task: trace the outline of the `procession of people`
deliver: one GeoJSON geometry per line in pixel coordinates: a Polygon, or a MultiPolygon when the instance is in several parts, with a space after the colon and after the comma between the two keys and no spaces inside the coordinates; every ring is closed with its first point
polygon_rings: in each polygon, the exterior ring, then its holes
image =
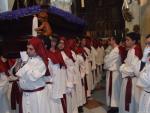
{"type": "Polygon", "coordinates": [[[131,32],[126,35],[125,42],[125,47],[119,44],[119,39],[115,36],[111,35],[108,42],[111,49],[106,55],[101,39],[95,39],[88,37],[82,37],[81,39],[73,38],[69,38],[62,36],[51,36],[51,38],[38,36],[30,36],[27,45],[27,51],[20,53],[21,58],[13,59],[6,59],[1,53],[0,65],[0,69],[1,73],[0,78],[0,97],[1,101],[0,108],[0,113],[70,113],[78,113],[83,112],[83,107],[91,96],[93,91],[99,83],[101,86],[102,75],[106,77],[106,103],[109,108],[108,113],[149,113],[149,70],[150,38],[149,34],[146,38],[145,48],[143,53],[138,41],[140,37],[136,32],[131,32]]]}
{"type": "MultiPolygon", "coordinates": [[[[150,113],[150,42],[150,35],[147,35],[145,39],[145,45],[143,49],[139,41],[141,37],[139,33],[134,31],[126,33],[122,40],[119,36],[112,34],[108,36],[106,40],[99,37],[95,37],[84,35],[79,37],[75,36],[65,36],[53,33],[53,30],[49,24],[47,11],[44,8],[40,13],[33,15],[32,35],[28,36],[27,49],[26,51],[20,51],[20,58],[8,58],[3,55],[0,47],[0,113],[84,113],[84,105],[92,98],[92,94],[97,87],[103,85],[102,81],[105,81],[106,85],[106,105],[108,108],[107,113],[150,113]]],[[[68,0],[68,4],[72,1],[68,0]]],[[[67,7],[68,11],[71,7],[67,7]]]]}

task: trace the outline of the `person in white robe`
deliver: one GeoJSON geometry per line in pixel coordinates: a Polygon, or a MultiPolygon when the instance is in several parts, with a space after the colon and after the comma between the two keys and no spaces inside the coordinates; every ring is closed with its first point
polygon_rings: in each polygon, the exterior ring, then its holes
{"type": "Polygon", "coordinates": [[[84,38],[83,38],[81,42],[81,46],[82,46],[86,53],[85,55],[86,57],[85,63],[86,67],[86,74],[87,86],[87,90],[86,94],[87,92],[87,97],[91,97],[91,93],[93,85],[92,69],[92,62],[91,49],[90,51],[91,45],[86,43],[91,43],[91,42],[84,38]]]}
{"type": "Polygon", "coordinates": [[[120,51],[117,42],[118,44],[118,39],[115,39],[117,38],[113,36],[111,37],[110,38],[110,44],[112,48],[111,52],[109,54],[105,56],[104,61],[104,69],[108,70],[107,71],[106,76],[106,96],[107,106],[110,107],[110,108],[107,113],[114,113],[118,112],[119,102],[120,98],[118,97],[120,97],[121,83],[122,82],[121,78],[121,74],[119,70],[121,63],[121,58],[120,54],[119,50],[120,51]]]}
{"type": "Polygon", "coordinates": [[[136,86],[137,79],[139,75],[138,68],[136,68],[136,66],[140,60],[142,56],[142,52],[140,46],[135,43],[137,43],[139,38],[136,33],[132,32],[126,35],[126,46],[129,50],[128,51],[127,56],[124,62],[125,63],[121,65],[120,70],[120,71],[122,75],[123,80],[121,88],[120,100],[119,113],[137,113],[139,106],[138,108],[139,102],[140,92],[139,90],[136,86]]]}
{"type": "Polygon", "coordinates": [[[62,91],[63,87],[62,83],[64,82],[61,76],[64,76],[61,73],[61,65],[59,60],[59,56],[60,58],[57,48],[56,50],[57,39],[53,37],[50,39],[46,37],[43,37],[42,39],[47,50],[48,56],[48,60],[49,60],[48,64],[48,68],[50,72],[50,75],[45,76],[46,87],[48,91],[48,97],[49,105],[51,113],[66,113],[62,110],[66,110],[63,107],[63,103],[60,101],[63,101],[63,96],[64,92],[62,91]]]}
{"type": "Polygon", "coordinates": [[[27,48],[27,52],[29,57],[28,61],[23,65],[21,63],[15,66],[16,75],[19,77],[19,84],[21,89],[23,93],[22,100],[22,109],[23,113],[50,113],[49,105],[47,97],[47,89],[45,88],[45,84],[44,75],[48,72],[47,65],[48,63],[46,53],[43,42],[38,38],[36,37],[31,37],[31,38],[28,42],[27,48]]]}
{"type": "Polygon", "coordinates": [[[99,67],[97,71],[99,72],[97,72],[98,74],[98,80],[101,81],[102,79],[103,72],[102,68],[103,70],[104,58],[105,52],[104,48],[101,43],[101,40],[99,40],[98,44],[99,42],[98,46],[97,51],[98,54],[96,58],[96,62],[98,66],[99,67]]]}
{"type": "Polygon", "coordinates": [[[70,113],[78,113],[77,104],[77,96],[75,90],[76,85],[76,81],[75,77],[76,79],[75,75],[76,76],[75,72],[76,74],[75,69],[75,65],[74,60],[70,49],[69,51],[67,47],[66,49],[66,39],[63,37],[61,37],[59,43],[59,48],[61,51],[62,49],[61,54],[65,63],[67,67],[66,72],[67,70],[67,86],[66,90],[67,104],[67,112],[70,113]],[[70,55],[71,53],[71,57],[70,55]]]}
{"type": "Polygon", "coordinates": [[[109,54],[112,49],[112,47],[110,45],[110,41],[109,38],[106,42],[108,45],[106,49],[105,50],[105,55],[109,54]]]}
{"type": "Polygon", "coordinates": [[[140,72],[141,70],[137,83],[137,87],[141,89],[142,90],[139,104],[139,109],[138,113],[149,113],[150,111],[150,36],[149,34],[146,38],[146,46],[143,53],[143,57],[140,63],[139,62],[140,66],[140,72]]]}
{"type": "MultiPolygon", "coordinates": [[[[92,74],[93,78],[93,85],[92,90],[94,90],[97,84],[97,79],[96,76],[97,78],[96,67],[96,57],[98,53],[97,52],[95,47],[93,46],[96,44],[92,44],[96,42],[92,41],[91,46],[91,50],[92,64],[92,70],[93,76],[92,74]]],[[[94,39],[93,38],[93,40],[94,40],[94,39]]]]}
{"type": "Polygon", "coordinates": [[[9,65],[10,69],[8,71],[9,75],[10,75],[8,79],[9,79],[9,87],[7,93],[8,98],[10,106],[11,106],[11,113],[19,113],[19,101],[18,103],[19,97],[19,93],[20,89],[19,91],[18,77],[14,75],[16,73],[13,73],[13,71],[18,62],[20,62],[20,59],[8,59],[8,62],[10,62],[9,65]],[[15,94],[18,93],[17,95],[15,94]]]}
{"type": "MultiPolygon", "coordinates": [[[[84,58],[81,56],[83,55],[77,54],[77,60],[79,64],[79,72],[80,70],[81,81],[85,82],[84,81],[85,73],[85,65],[84,58]]],[[[81,92],[82,96],[82,97],[80,101],[81,103],[79,104],[83,106],[86,102],[85,92],[85,88],[83,84],[82,85],[82,94],[81,92]]],[[[77,91],[77,93],[78,93],[78,92],[77,91]]]]}
{"type": "Polygon", "coordinates": [[[79,67],[79,71],[81,78],[82,88],[79,90],[82,91],[82,97],[80,97],[80,101],[82,104],[82,106],[79,106],[78,109],[79,113],[82,112],[83,112],[83,106],[86,102],[86,94],[87,86],[85,78],[86,76],[86,69],[85,62],[86,56],[85,58],[85,53],[84,49],[80,46],[80,42],[76,43],[78,44],[75,50],[75,51],[77,55],[77,59],[79,67]]]}
{"type": "Polygon", "coordinates": [[[8,102],[7,93],[9,83],[8,78],[7,74],[6,76],[7,67],[4,66],[6,65],[3,65],[5,61],[4,62],[3,57],[0,57],[0,113],[12,113],[10,111],[10,107],[8,102]]]}
{"type": "Polygon", "coordinates": [[[81,64],[85,62],[84,61],[81,55],[76,53],[77,51],[77,44],[75,39],[69,39],[67,42],[68,46],[67,44],[68,48],[72,49],[71,50],[72,56],[75,62],[73,63],[75,64],[74,69],[75,73],[74,77],[75,81],[75,90],[77,97],[77,101],[78,111],[80,112],[82,111],[83,113],[83,109],[82,107],[85,103],[85,91],[83,83],[83,81],[82,81],[85,75],[81,75],[80,70],[81,67],[79,67],[83,65],[81,64]]]}

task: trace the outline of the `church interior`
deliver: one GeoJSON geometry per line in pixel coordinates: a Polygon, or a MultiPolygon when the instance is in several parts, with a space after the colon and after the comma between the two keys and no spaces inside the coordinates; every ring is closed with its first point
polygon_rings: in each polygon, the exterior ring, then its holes
{"type": "MultiPolygon", "coordinates": [[[[125,47],[124,44],[127,41],[126,36],[130,37],[130,32],[132,38],[132,33],[137,34],[139,43],[142,51],[144,52],[145,44],[145,38],[150,32],[150,0],[0,0],[0,54],[2,61],[0,59],[0,109],[0,113],[67,113],[150,113],[150,111],[145,112],[127,111],[129,112],[120,111],[119,105],[116,107],[115,99],[122,99],[119,97],[115,97],[113,94],[114,101],[108,93],[113,90],[108,88],[112,82],[110,79],[112,73],[117,66],[112,67],[112,70],[106,69],[109,64],[105,64],[110,59],[107,59],[107,55],[111,54],[112,48],[108,48],[111,44],[111,40],[120,41],[119,45],[125,47]],[[13,107],[13,98],[18,98],[19,92],[15,87],[21,87],[22,90],[22,85],[16,86],[16,84],[20,84],[23,75],[15,76],[15,83],[13,77],[10,77],[16,69],[14,59],[19,62],[18,58],[25,59],[24,53],[28,48],[29,41],[31,37],[37,37],[39,36],[45,45],[50,40],[54,42],[59,39],[58,48],[64,40],[65,46],[70,46],[72,50],[75,49],[78,44],[84,43],[84,38],[87,42],[86,45],[88,49],[87,51],[80,47],[78,48],[76,53],[81,55],[85,61],[83,67],[79,64],[78,66],[81,77],[74,77],[69,82],[69,72],[72,65],[68,64],[68,63],[74,54],[70,57],[71,53],[67,51],[69,57],[66,61],[62,54],[66,68],[68,68],[66,81],[68,80],[66,84],[68,93],[70,90],[69,96],[65,97],[63,94],[61,99],[56,99],[58,92],[52,88],[55,87],[61,90],[57,85],[63,85],[60,75],[58,78],[52,76],[52,82],[48,82],[51,86],[50,93],[55,99],[52,98],[53,103],[51,103],[53,110],[45,112],[36,110],[32,110],[32,104],[23,105],[23,112],[20,111],[20,104],[18,99],[17,107],[13,107]],[[7,80],[7,86],[5,93],[3,87],[4,82],[1,68],[3,65],[6,58],[10,65],[12,62],[14,66],[9,65],[9,76],[7,80]],[[84,90],[84,98],[82,105],[78,105],[78,94],[84,90]],[[81,79],[80,82],[82,81],[82,74],[86,76],[82,85],[84,86],[82,90],[80,85],[76,85],[79,81],[75,79],[81,79]],[[7,96],[9,111],[1,111],[7,104],[5,100],[7,96]],[[69,40],[76,40],[76,46],[72,45],[75,44],[69,40]],[[71,86],[76,90],[70,88],[70,84],[75,86],[71,86]],[[109,71],[110,73],[109,78],[107,77],[109,71]],[[64,103],[68,107],[64,108],[64,103]],[[73,97],[76,92],[76,98],[73,97]],[[60,103],[62,103],[62,107],[60,108],[60,103]],[[39,20],[43,18],[43,22],[39,20]],[[56,82],[56,86],[52,84],[56,82]],[[71,111],[69,107],[73,107],[71,111]],[[78,110],[75,111],[75,106],[78,110]],[[97,48],[95,50],[91,47],[97,48]],[[100,50],[97,49],[99,46],[100,50]],[[68,104],[70,101],[71,105],[68,104]],[[82,56],[81,54],[85,52],[82,56]],[[1,103],[4,102],[4,105],[1,103]],[[46,38],[50,39],[46,40],[46,38]]],[[[29,95],[32,95],[32,90],[27,89],[23,91],[23,102],[28,98],[26,93],[30,92],[29,95]]],[[[58,71],[55,68],[54,63],[52,67],[48,67],[50,74],[54,74],[58,71]]],[[[39,108],[43,105],[33,97],[32,100],[39,104],[39,108]]],[[[53,60],[53,53],[52,55],[52,60],[48,60],[50,65],[53,60]]],[[[77,62],[73,60],[74,66],[77,62]]],[[[21,68],[25,65],[21,63],[21,68]]],[[[35,77],[33,81],[35,82],[37,78],[35,77]]],[[[117,80],[113,83],[117,85],[117,80]]],[[[60,62],[60,70],[62,69],[61,64],[60,62]]],[[[15,73],[19,73],[18,69],[15,73]]],[[[27,83],[27,87],[31,83],[27,83]]],[[[50,46],[54,45],[52,42],[50,46]]],[[[113,57],[116,56],[112,53],[113,57]]],[[[111,64],[114,59],[112,58],[111,64]]],[[[118,72],[122,74],[122,71],[118,72]]],[[[72,72],[75,74],[78,72],[72,72]]],[[[60,53],[64,50],[63,48],[60,53]]],[[[126,104],[126,99],[124,103],[126,104]]],[[[7,76],[6,70],[5,72],[7,76]]],[[[54,60],[55,62],[55,55],[54,60]]],[[[40,84],[40,77],[39,84],[40,84]]],[[[133,89],[133,82],[132,87],[133,89]]]]}

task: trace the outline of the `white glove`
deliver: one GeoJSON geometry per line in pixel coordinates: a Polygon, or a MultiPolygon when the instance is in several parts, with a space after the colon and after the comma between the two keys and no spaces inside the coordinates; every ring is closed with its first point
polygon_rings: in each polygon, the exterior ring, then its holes
{"type": "Polygon", "coordinates": [[[142,62],[147,62],[149,56],[148,56],[150,53],[150,47],[146,48],[145,48],[143,53],[142,62]]]}

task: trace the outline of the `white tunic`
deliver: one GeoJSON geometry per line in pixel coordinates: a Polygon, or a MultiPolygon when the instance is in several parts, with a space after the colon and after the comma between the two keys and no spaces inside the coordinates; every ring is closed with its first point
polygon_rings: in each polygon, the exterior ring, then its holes
{"type": "Polygon", "coordinates": [[[51,113],[63,113],[62,103],[61,102],[61,98],[63,98],[63,97],[64,92],[62,92],[62,88],[61,84],[62,85],[61,83],[64,81],[61,79],[61,75],[62,76],[60,72],[61,72],[60,65],[58,64],[53,64],[49,58],[49,60],[48,67],[51,74],[48,78],[47,76],[46,79],[47,77],[46,82],[50,82],[51,83],[46,85],[46,86],[48,90],[48,95],[49,105],[51,113]]]}
{"type": "Polygon", "coordinates": [[[79,68],[80,70],[80,64],[83,63],[82,60],[82,56],[80,55],[75,54],[75,53],[76,52],[72,51],[73,58],[75,59],[75,70],[76,74],[75,72],[76,76],[75,74],[76,80],[76,88],[75,86],[76,90],[77,98],[77,103],[78,107],[83,105],[84,104],[86,103],[82,100],[84,100],[83,97],[84,99],[83,95],[85,94],[85,91],[82,91],[86,89],[83,89],[82,80],[83,78],[82,77],[79,68]]]}
{"type": "MultiPolygon", "coordinates": [[[[79,63],[79,67],[81,78],[83,81],[84,82],[86,82],[84,80],[85,76],[85,72],[86,74],[85,69],[86,68],[84,58],[79,54],[78,53],[77,58],[79,63]]],[[[82,104],[85,104],[86,102],[85,88],[84,84],[83,82],[82,87],[82,104]]]]}
{"type": "Polygon", "coordinates": [[[6,95],[8,88],[8,79],[5,73],[0,73],[0,113],[10,113],[10,107],[8,102],[7,93],[6,95]]]}
{"type": "Polygon", "coordinates": [[[96,68],[96,57],[98,53],[97,53],[96,49],[92,46],[91,45],[91,50],[92,62],[92,70],[95,70],[96,68]]]}
{"type": "Polygon", "coordinates": [[[109,54],[112,49],[111,45],[110,47],[109,45],[105,50],[105,55],[109,54]]]}
{"type": "Polygon", "coordinates": [[[102,65],[104,61],[104,48],[102,46],[101,48],[99,47],[95,50],[97,51],[96,60],[96,64],[98,65],[102,65]]]}
{"type": "Polygon", "coordinates": [[[86,58],[85,64],[86,66],[86,74],[87,84],[88,88],[87,95],[89,98],[91,95],[91,91],[93,87],[93,79],[92,72],[92,68],[91,61],[92,63],[92,58],[91,54],[90,49],[89,49],[86,47],[84,47],[84,49],[86,52],[87,53],[86,58]]]}
{"type": "Polygon", "coordinates": [[[97,70],[97,74],[98,78],[97,76],[97,82],[99,82],[102,78],[102,65],[104,61],[104,50],[103,45],[102,47],[99,47],[95,50],[97,51],[96,62],[97,66],[98,66],[97,70]]]}
{"type": "Polygon", "coordinates": [[[143,90],[141,96],[139,105],[139,109],[138,113],[149,113],[150,111],[150,64],[146,64],[145,68],[144,68],[140,74],[139,78],[137,82],[137,86],[139,86],[143,88],[143,90]]]}
{"type": "Polygon", "coordinates": [[[139,68],[136,66],[139,62],[139,58],[135,55],[135,49],[131,49],[128,52],[126,60],[125,58],[125,63],[121,65],[120,69],[122,76],[123,80],[121,88],[120,101],[119,113],[137,113],[139,101],[139,95],[140,97],[139,93],[140,94],[139,90],[136,86],[137,79],[138,73],[139,68]],[[126,89],[128,78],[126,77],[131,77],[132,81],[132,93],[131,102],[129,108],[129,112],[125,110],[125,99],[126,89]]]}
{"type": "Polygon", "coordinates": [[[58,64],[54,64],[50,61],[49,60],[49,65],[48,66],[51,74],[50,77],[51,78],[49,82],[52,82],[52,96],[51,94],[52,98],[56,99],[60,98],[64,98],[63,97],[64,92],[62,92],[61,87],[61,82],[60,84],[61,79],[61,75],[60,71],[61,73],[60,65],[58,64]]]}
{"type": "Polygon", "coordinates": [[[91,89],[95,89],[97,82],[97,76],[96,73],[97,75],[96,70],[97,69],[96,62],[96,57],[98,53],[97,53],[96,49],[92,46],[91,47],[91,53],[92,59],[92,63],[93,77],[93,88],[91,89]]]}
{"type": "MultiPolygon", "coordinates": [[[[21,88],[25,90],[33,90],[37,89],[41,87],[45,87],[45,83],[44,77],[46,70],[45,64],[41,58],[42,57],[37,56],[35,57],[29,58],[28,62],[21,68],[20,68],[16,74],[19,78],[19,83],[21,88]]],[[[28,92],[23,92],[22,104],[23,106],[23,113],[50,113],[49,105],[47,97],[47,92],[46,88],[43,89],[43,90],[30,93],[28,92]]]]}
{"type": "MultiPolygon", "coordinates": [[[[14,82],[9,82],[9,85],[7,93],[9,104],[11,107],[11,96],[12,88],[12,84],[16,81],[18,83],[17,79],[18,81],[18,77],[14,76],[13,71],[14,67],[16,66],[17,62],[19,59],[17,59],[15,63],[8,71],[10,75],[8,79],[10,80],[8,81],[12,81],[14,82]]],[[[16,104],[16,110],[12,110],[11,108],[11,113],[19,113],[19,107],[17,103],[16,104]]]]}
{"type": "Polygon", "coordinates": [[[76,83],[76,76],[75,78],[76,74],[75,69],[75,65],[73,61],[66,55],[64,51],[61,52],[61,53],[64,61],[67,67],[67,87],[66,91],[67,95],[67,109],[68,113],[76,113],[78,112],[77,107],[77,96],[75,91],[76,83]]]}
{"type": "Polygon", "coordinates": [[[121,85],[122,80],[121,79],[121,75],[119,69],[119,68],[121,64],[121,59],[119,54],[119,50],[118,47],[115,47],[109,54],[105,56],[104,61],[104,67],[107,71],[106,78],[106,95],[107,105],[111,107],[119,107],[119,101],[120,99],[119,100],[120,95],[121,85]],[[109,85],[110,77],[110,72],[112,72],[112,87],[111,87],[112,89],[111,98],[108,93],[109,93],[109,87],[110,83],[109,85]]]}

